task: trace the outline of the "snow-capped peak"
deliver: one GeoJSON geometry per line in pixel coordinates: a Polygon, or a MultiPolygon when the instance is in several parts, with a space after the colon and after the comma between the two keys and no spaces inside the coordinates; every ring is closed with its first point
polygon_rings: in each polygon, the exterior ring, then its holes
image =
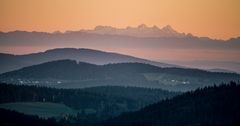
{"type": "Polygon", "coordinates": [[[168,25],[160,29],[155,25],[151,27],[148,27],[148,26],[144,24],[141,24],[136,27],[131,27],[129,26],[125,28],[119,29],[121,28],[117,28],[110,26],[97,26],[92,30],[84,30],[83,32],[93,33],[100,34],[120,35],[128,36],[139,37],[152,37],[157,38],[164,37],[162,38],[171,37],[182,37],[186,35],[182,33],[179,33],[173,29],[170,25],[168,25]]]}

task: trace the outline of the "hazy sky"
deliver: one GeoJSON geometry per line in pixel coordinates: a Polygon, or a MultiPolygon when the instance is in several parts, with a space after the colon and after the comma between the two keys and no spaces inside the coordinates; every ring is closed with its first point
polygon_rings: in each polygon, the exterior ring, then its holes
{"type": "Polygon", "coordinates": [[[0,0],[0,31],[26,30],[29,31],[45,31],[50,32],[58,30],[62,31],[69,30],[89,29],[93,28],[97,25],[109,25],[121,28],[128,26],[135,26],[144,23],[150,26],[155,25],[162,27],[169,24],[178,31],[181,32],[191,33],[198,36],[207,36],[212,38],[225,39],[233,37],[240,36],[240,0],[0,0]]]}

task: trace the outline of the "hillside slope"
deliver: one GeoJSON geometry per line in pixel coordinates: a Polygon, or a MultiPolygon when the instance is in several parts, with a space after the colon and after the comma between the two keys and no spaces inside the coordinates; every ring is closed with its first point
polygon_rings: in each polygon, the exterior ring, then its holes
{"type": "Polygon", "coordinates": [[[46,86],[60,88],[79,88],[101,86],[107,85],[122,86],[146,87],[149,88],[161,88],[174,91],[183,91],[192,90],[197,88],[220,83],[223,82],[228,82],[233,80],[238,81],[240,78],[240,74],[228,73],[221,73],[211,72],[200,70],[194,69],[172,68],[162,68],[154,66],[148,64],[136,63],[125,63],[102,65],[96,65],[82,62],[78,62],[71,60],[62,60],[58,61],[54,61],[32,66],[23,68],[23,69],[5,73],[0,75],[0,81],[7,83],[21,84],[46,86]]]}
{"type": "Polygon", "coordinates": [[[240,126],[240,103],[239,99],[240,95],[240,85],[232,82],[230,85],[222,85],[218,87],[214,86],[215,87],[209,87],[197,90],[193,92],[189,92],[179,96],[177,96],[172,99],[163,101],[149,106],[139,111],[130,113],[123,114],[120,116],[109,120],[102,123],[96,126],[185,126],[240,126]]]}
{"type": "Polygon", "coordinates": [[[97,50],[80,48],[81,49],[71,48],[55,48],[57,49],[48,50],[44,52],[35,53],[23,55],[18,55],[6,54],[0,53],[0,73],[2,73],[10,71],[19,69],[24,67],[52,61],[57,60],[69,59],[79,61],[86,62],[94,64],[103,65],[103,64],[116,63],[133,62],[146,63],[161,67],[173,67],[177,65],[175,65],[167,64],[143,59],[130,56],[116,53],[106,52],[97,50]]]}

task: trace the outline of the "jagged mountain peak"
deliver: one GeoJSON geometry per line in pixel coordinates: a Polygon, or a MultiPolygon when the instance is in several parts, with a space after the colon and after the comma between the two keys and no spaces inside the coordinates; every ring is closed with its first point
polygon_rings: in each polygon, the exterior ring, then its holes
{"type": "Polygon", "coordinates": [[[136,27],[139,29],[147,29],[149,27],[145,24],[141,24],[136,27]]]}
{"type": "Polygon", "coordinates": [[[159,27],[155,25],[154,26],[153,24],[152,29],[159,30],[159,27]]]}
{"type": "Polygon", "coordinates": [[[150,27],[145,24],[141,24],[135,27],[128,26],[125,28],[117,28],[110,26],[104,26],[100,25],[95,27],[95,28],[91,30],[86,30],[82,32],[92,33],[101,34],[117,35],[130,36],[143,38],[141,37],[147,37],[162,38],[160,37],[166,38],[171,37],[175,37],[180,38],[178,37],[183,37],[186,35],[181,33],[180,33],[175,30],[169,25],[166,26],[161,29],[155,25],[154,25],[151,27],[150,27]]]}
{"type": "Polygon", "coordinates": [[[160,30],[162,30],[166,32],[175,32],[176,34],[176,31],[171,27],[173,26],[167,25],[165,26],[160,30]]]}

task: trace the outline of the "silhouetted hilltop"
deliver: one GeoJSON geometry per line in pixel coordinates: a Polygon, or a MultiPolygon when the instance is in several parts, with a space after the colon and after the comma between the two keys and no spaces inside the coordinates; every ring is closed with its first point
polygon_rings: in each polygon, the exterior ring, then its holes
{"type": "Polygon", "coordinates": [[[195,69],[173,68],[163,68],[155,66],[149,64],[137,63],[124,63],[101,65],[96,65],[82,62],[78,62],[73,60],[59,60],[31,66],[20,69],[15,71],[4,73],[0,75],[0,81],[8,83],[22,84],[33,85],[38,85],[54,87],[61,88],[77,88],[99,86],[107,85],[124,86],[146,87],[151,88],[161,88],[169,90],[183,91],[195,89],[199,87],[202,87],[216,83],[227,82],[234,80],[236,81],[239,80],[240,76],[239,74],[231,73],[221,73],[211,72],[195,69]]]}
{"type": "Polygon", "coordinates": [[[45,51],[46,52],[35,53],[24,55],[16,55],[6,54],[0,53],[0,73],[6,72],[22,68],[23,67],[34,65],[46,62],[57,60],[69,59],[79,61],[102,65],[105,64],[114,63],[133,62],[146,63],[154,65],[161,67],[174,67],[175,65],[168,64],[157,62],[152,61],[134,57],[126,55],[119,54],[117,53],[105,52],[97,50],[80,48],[81,49],[71,48],[56,48],[58,49],[53,49],[45,51]]]}

